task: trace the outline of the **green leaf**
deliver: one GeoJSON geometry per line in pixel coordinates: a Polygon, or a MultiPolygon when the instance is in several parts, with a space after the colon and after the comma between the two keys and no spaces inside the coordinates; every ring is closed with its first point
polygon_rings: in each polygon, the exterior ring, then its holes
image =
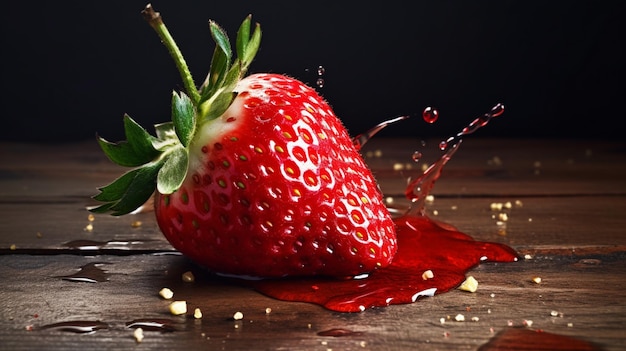
{"type": "Polygon", "coordinates": [[[216,44],[210,71],[200,90],[200,99],[196,104],[199,117],[197,123],[201,124],[217,117],[229,107],[235,95],[232,93],[237,83],[245,74],[250,64],[259,50],[261,35],[260,25],[256,23],[254,29],[251,33],[251,14],[244,19],[238,30],[235,46],[237,57],[231,65],[232,51],[225,31],[214,22],[210,22],[211,34],[216,44]]]}
{"type": "Polygon", "coordinates": [[[257,23],[254,31],[251,37],[244,50],[243,55],[239,56],[241,60],[242,64],[242,74],[246,72],[248,67],[251,63],[256,55],[260,46],[261,36],[261,32],[260,25],[257,23]]]}
{"type": "Polygon", "coordinates": [[[151,135],[142,127],[133,120],[129,115],[125,114],[124,117],[124,127],[127,140],[137,155],[139,157],[148,160],[145,163],[153,160],[161,153],[153,147],[153,141],[155,138],[151,135]]]}
{"type": "Polygon", "coordinates": [[[158,150],[165,151],[170,148],[180,144],[180,140],[179,140],[175,130],[173,122],[165,122],[154,126],[156,132],[157,138],[153,140],[153,147],[158,150]]]}
{"type": "Polygon", "coordinates": [[[237,55],[239,58],[244,57],[244,54],[249,41],[250,35],[250,31],[251,15],[248,15],[241,24],[239,29],[237,33],[236,44],[237,55]]]}
{"type": "Polygon", "coordinates": [[[201,88],[199,103],[205,101],[210,98],[219,87],[230,64],[230,61],[219,48],[216,48],[211,62],[211,68],[209,74],[206,79],[201,88]]]}
{"type": "Polygon", "coordinates": [[[214,21],[210,21],[210,28],[211,34],[214,40],[217,45],[217,48],[222,51],[229,61],[231,60],[232,56],[232,51],[229,39],[225,31],[216,23],[214,21]]]}
{"type": "Polygon", "coordinates": [[[162,165],[162,162],[150,164],[138,169],[132,181],[121,199],[109,208],[113,215],[118,216],[130,213],[138,208],[146,202],[154,192],[158,172],[162,165]]]}
{"type": "Polygon", "coordinates": [[[104,187],[98,188],[101,192],[97,195],[93,197],[93,199],[104,202],[110,202],[117,201],[122,198],[127,189],[132,182],[136,174],[140,170],[136,169],[124,174],[118,178],[110,184],[104,187]]]}
{"type": "Polygon", "coordinates": [[[101,148],[109,159],[116,164],[127,167],[133,167],[141,165],[149,161],[140,155],[136,154],[132,146],[126,141],[115,143],[110,142],[98,136],[97,140],[101,148]]]}
{"type": "Polygon", "coordinates": [[[157,180],[157,188],[160,193],[165,194],[170,194],[177,190],[182,184],[186,176],[189,160],[188,152],[185,148],[177,147],[172,150],[167,156],[167,159],[158,173],[157,180]]]}
{"type": "Polygon", "coordinates": [[[225,89],[224,91],[219,93],[215,94],[208,107],[204,114],[206,120],[211,120],[219,117],[228,109],[236,95],[236,93],[225,89]]]}
{"type": "Polygon", "coordinates": [[[187,147],[194,135],[196,121],[195,108],[190,98],[185,94],[181,92],[180,94],[173,92],[172,97],[172,119],[175,131],[178,138],[183,146],[187,147]]]}
{"type": "Polygon", "coordinates": [[[216,45],[211,63],[210,71],[206,79],[201,88],[200,103],[207,100],[216,90],[220,88],[225,76],[229,69],[232,58],[232,51],[227,33],[214,21],[210,21],[210,27],[211,35],[216,44],[216,45]]]}
{"type": "Polygon", "coordinates": [[[128,115],[124,115],[124,125],[127,140],[114,143],[108,141],[101,137],[97,137],[97,141],[104,152],[110,160],[119,165],[129,167],[136,167],[152,161],[159,156],[160,152],[153,145],[154,137],[150,135],[147,131],[140,126],[131,118],[128,115]]]}
{"type": "Polygon", "coordinates": [[[89,210],[93,212],[102,213],[111,212],[111,214],[117,216],[127,214],[135,210],[147,201],[154,191],[158,172],[163,165],[162,161],[147,164],[140,168],[134,169],[126,173],[117,179],[112,183],[100,189],[101,193],[92,198],[106,203],[89,210]]]}
{"type": "Polygon", "coordinates": [[[162,140],[162,141],[170,139],[174,140],[178,138],[177,137],[174,126],[173,122],[165,122],[163,123],[157,124],[154,126],[157,137],[157,139],[162,140]]]}
{"type": "Polygon", "coordinates": [[[202,103],[199,107],[200,114],[203,116],[201,122],[214,119],[222,115],[228,108],[236,96],[234,89],[240,78],[241,71],[240,67],[241,67],[239,59],[236,59],[234,63],[225,78],[221,88],[211,95],[210,99],[202,103]]]}

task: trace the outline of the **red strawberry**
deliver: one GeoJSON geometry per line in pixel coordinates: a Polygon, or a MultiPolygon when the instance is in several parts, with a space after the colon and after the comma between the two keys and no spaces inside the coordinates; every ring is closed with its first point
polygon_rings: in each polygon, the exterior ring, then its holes
{"type": "Polygon", "coordinates": [[[183,93],[173,93],[172,122],[156,126],[157,137],[153,137],[126,115],[124,122],[128,141],[112,143],[99,139],[102,148],[115,163],[136,168],[101,190],[94,198],[106,203],[93,210],[119,215],[131,212],[143,203],[157,187],[155,206],[157,221],[164,235],[175,248],[199,264],[217,273],[263,277],[277,277],[289,275],[319,275],[350,276],[368,272],[390,263],[396,251],[395,229],[372,174],[363,161],[346,130],[325,101],[313,89],[294,79],[275,74],[256,74],[240,80],[258,48],[260,37],[259,26],[250,34],[250,17],[243,22],[237,37],[237,58],[231,65],[231,53],[226,35],[215,23],[211,23],[211,32],[217,44],[209,75],[201,88],[197,90],[180,54],[158,14],[149,7],[143,12],[170,50],[180,69],[189,97],[183,93]]]}

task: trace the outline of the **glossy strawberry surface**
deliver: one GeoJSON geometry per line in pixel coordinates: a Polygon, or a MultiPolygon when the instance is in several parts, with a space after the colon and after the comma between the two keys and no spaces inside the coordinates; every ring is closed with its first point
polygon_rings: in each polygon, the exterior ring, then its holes
{"type": "Polygon", "coordinates": [[[322,97],[313,89],[294,79],[275,74],[255,74],[241,80],[234,90],[238,95],[224,114],[200,127],[190,144],[189,168],[182,186],[172,194],[158,194],[155,202],[157,219],[161,230],[174,247],[201,265],[218,273],[259,277],[274,277],[290,275],[317,275],[352,276],[386,266],[390,263],[397,249],[394,225],[383,203],[376,181],[354,146],[345,128],[322,97]]]}
{"type": "Polygon", "coordinates": [[[156,124],[154,136],[128,116],[124,116],[125,141],[111,142],[99,137],[98,142],[105,153],[114,163],[133,168],[105,187],[93,198],[102,203],[90,211],[120,216],[130,213],[143,204],[155,193],[156,219],[164,235],[174,247],[197,263],[219,274],[253,277],[273,277],[322,275],[348,277],[370,272],[390,264],[397,250],[395,229],[373,175],[363,161],[345,128],[322,97],[312,88],[292,78],[275,74],[257,74],[246,77],[246,71],[258,51],[261,37],[260,26],[251,24],[251,16],[246,17],[239,28],[233,51],[225,31],[213,21],[209,21],[209,28],[216,45],[208,74],[201,86],[197,86],[181,53],[158,12],[149,5],[141,13],[159,36],[174,60],[181,76],[186,91],[172,92],[172,121],[156,124]]]}

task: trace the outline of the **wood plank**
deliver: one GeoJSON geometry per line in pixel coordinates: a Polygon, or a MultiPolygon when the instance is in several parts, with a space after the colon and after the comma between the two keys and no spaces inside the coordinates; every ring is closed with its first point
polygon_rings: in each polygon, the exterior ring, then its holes
{"type": "Polygon", "coordinates": [[[173,250],[159,230],[153,212],[117,217],[102,214],[94,215],[93,221],[89,221],[89,213],[85,207],[86,203],[80,199],[64,203],[35,203],[0,204],[0,209],[8,220],[3,221],[0,225],[0,230],[3,234],[0,238],[0,250],[8,250],[14,245],[15,251],[29,253],[43,253],[47,251],[76,251],[80,250],[80,244],[75,241],[82,241],[86,244],[91,242],[93,246],[101,246],[103,250],[122,254],[126,251],[142,252],[149,251],[166,251],[173,250]]]}
{"type": "MultiPolygon", "coordinates": [[[[131,348],[136,343],[126,323],[139,319],[166,319],[176,330],[169,333],[147,331],[141,347],[176,349],[226,349],[309,350],[313,349],[440,350],[475,349],[486,343],[499,332],[510,327],[527,328],[584,339],[601,346],[606,350],[619,350],[626,346],[623,330],[626,325],[626,298],[624,294],[626,267],[623,256],[608,256],[598,259],[533,259],[511,264],[483,264],[470,272],[480,283],[476,294],[456,290],[411,304],[372,309],[362,313],[346,314],[331,312],[315,305],[277,301],[250,290],[213,278],[181,256],[159,256],[155,255],[86,257],[66,255],[51,256],[11,255],[0,256],[1,296],[0,343],[5,349],[18,350],[36,349],[65,350],[78,347],[84,349],[131,348]],[[57,277],[73,273],[89,263],[101,263],[109,281],[96,283],[70,282],[57,277]],[[90,335],[82,335],[55,329],[43,329],[45,325],[73,321],[100,321],[108,326],[90,335]],[[186,317],[170,316],[167,302],[156,294],[163,287],[172,288],[176,299],[187,300],[190,312],[186,317]],[[321,336],[317,333],[340,327],[354,333],[341,337],[321,336]],[[192,283],[182,282],[181,275],[191,270],[197,279],[192,283]],[[197,306],[203,311],[203,318],[195,321],[190,315],[197,306]],[[243,320],[237,322],[231,318],[238,310],[244,314],[243,320]],[[536,275],[543,279],[540,285],[530,281],[536,275]],[[464,323],[453,320],[459,313],[465,317],[464,323]]],[[[519,350],[530,350],[521,344],[519,350]]]]}
{"type": "MultiPolygon", "coordinates": [[[[442,220],[450,222],[477,239],[503,241],[521,249],[542,248],[548,250],[559,248],[571,250],[593,247],[619,251],[626,243],[623,233],[626,189],[626,148],[623,142],[540,141],[530,140],[514,141],[471,139],[465,142],[445,170],[433,191],[436,202],[429,206],[429,211],[437,211],[442,220]],[[515,206],[507,213],[510,219],[506,224],[506,238],[494,234],[502,230],[491,217],[498,214],[489,209],[491,202],[521,202],[523,207],[515,206]],[[538,173],[534,174],[533,160],[542,160],[538,173]],[[498,154],[503,165],[488,164],[498,154]]],[[[85,232],[87,213],[84,207],[93,203],[90,199],[97,187],[107,183],[124,170],[105,159],[94,142],[48,146],[24,144],[0,144],[0,211],[4,219],[0,224],[0,250],[6,250],[12,246],[25,249],[64,249],[63,244],[73,240],[116,241],[141,241],[132,248],[139,250],[169,250],[150,214],[119,218],[98,215],[92,232],[85,232]],[[132,228],[129,224],[138,220],[143,223],[141,228],[132,228]]],[[[384,191],[395,200],[392,206],[407,207],[409,202],[400,197],[409,171],[394,171],[392,166],[414,149],[417,141],[406,139],[383,139],[366,144],[365,155],[380,149],[384,156],[368,158],[378,176],[384,191]]]]}
{"type": "MultiPolygon", "coordinates": [[[[434,195],[457,196],[524,196],[626,194],[626,146],[625,142],[606,141],[524,139],[520,140],[488,139],[469,139],[465,140],[445,168],[433,191],[434,195]]],[[[409,166],[414,169],[420,169],[422,165],[434,162],[442,153],[433,146],[438,144],[437,139],[427,141],[428,147],[422,147],[416,140],[406,139],[375,139],[363,149],[366,160],[375,172],[384,192],[391,194],[403,194],[407,177],[415,177],[418,172],[406,169],[394,170],[394,166],[409,166]],[[421,150],[425,155],[419,163],[414,164],[411,158],[413,150],[421,150]]]]}
{"type": "MultiPolygon", "coordinates": [[[[449,223],[478,240],[505,243],[524,253],[541,254],[559,253],[565,255],[576,254],[577,250],[586,253],[590,250],[600,253],[626,251],[626,236],[622,228],[626,228],[626,202],[623,197],[606,196],[582,197],[536,197],[522,198],[514,197],[492,198],[435,198],[434,203],[427,205],[427,213],[432,217],[449,223]],[[492,211],[490,207],[493,202],[512,202],[513,208],[501,211],[492,211]],[[506,213],[508,220],[499,226],[497,216],[501,213],[506,213]],[[515,205],[517,199],[522,203],[515,205]]],[[[90,223],[84,201],[75,200],[65,203],[0,203],[0,211],[6,219],[0,223],[0,249],[7,253],[14,244],[17,252],[28,253],[44,250],[69,250],[77,246],[67,244],[77,240],[99,242],[103,251],[167,251],[172,249],[159,231],[153,212],[119,217],[96,215],[94,221],[90,223]],[[142,223],[140,227],[132,227],[137,221],[142,223]],[[91,224],[93,229],[87,232],[86,227],[91,224]]],[[[397,199],[394,203],[403,208],[408,204],[397,199]]]]}
{"type": "MultiPolygon", "coordinates": [[[[314,305],[278,301],[210,276],[181,256],[173,255],[171,246],[162,237],[151,212],[117,218],[100,214],[90,223],[85,209],[96,189],[124,171],[104,158],[94,142],[60,145],[40,145],[0,143],[0,311],[0,349],[119,349],[123,348],[308,350],[312,349],[439,350],[477,349],[509,328],[522,328],[581,338],[607,350],[620,350],[626,347],[623,331],[626,326],[625,270],[626,228],[626,144],[621,141],[551,140],[506,140],[471,138],[465,141],[434,188],[434,202],[427,204],[428,215],[454,225],[478,240],[504,242],[533,259],[511,264],[483,264],[469,272],[481,282],[476,294],[453,291],[411,304],[370,310],[356,314],[334,313],[314,305]],[[161,286],[171,286],[177,297],[203,309],[204,317],[201,321],[168,315],[167,303],[156,295],[161,286]],[[167,318],[177,328],[174,332],[147,331],[143,343],[137,345],[126,322],[143,318],[167,318]],[[107,282],[80,283],[61,280],[58,276],[71,274],[91,263],[105,263],[107,282]],[[77,320],[105,322],[107,327],[87,336],[41,326],[77,320]],[[349,334],[340,338],[317,334],[341,327],[349,334]],[[193,284],[181,282],[180,275],[191,269],[198,279],[193,284]],[[491,203],[513,203],[511,208],[493,212],[491,203]],[[91,250],[77,250],[76,239],[96,247],[91,250]],[[230,317],[242,310],[245,319],[236,322],[230,317]],[[467,317],[465,322],[451,321],[459,312],[467,317]],[[499,213],[508,215],[502,225],[497,223],[499,213]],[[541,285],[530,282],[536,276],[543,278],[541,285]]],[[[394,208],[406,208],[408,202],[401,197],[407,179],[420,165],[409,160],[413,150],[425,148],[415,139],[374,139],[363,151],[394,208]],[[393,170],[399,162],[405,169],[393,170]]],[[[530,344],[520,346],[520,350],[532,350],[530,344]]],[[[427,146],[435,146],[438,140],[429,140],[427,146]]]]}
{"type": "MultiPolygon", "coordinates": [[[[433,191],[435,195],[461,196],[598,195],[626,195],[626,143],[619,141],[538,140],[470,139],[465,141],[446,167],[443,175],[433,191]]],[[[30,197],[37,198],[51,196],[87,198],[95,193],[96,188],[106,184],[123,172],[123,168],[111,164],[93,141],[66,145],[41,145],[0,143],[0,197],[6,201],[19,201],[30,197]]],[[[411,159],[413,151],[422,147],[418,140],[381,138],[366,144],[363,150],[366,160],[377,176],[385,193],[395,195],[403,193],[407,177],[417,175],[417,170],[393,170],[396,164],[408,165],[419,169],[422,163],[429,164],[441,153],[430,145],[421,163],[415,164],[411,159]]],[[[427,144],[436,144],[435,140],[430,140],[427,144]]]]}

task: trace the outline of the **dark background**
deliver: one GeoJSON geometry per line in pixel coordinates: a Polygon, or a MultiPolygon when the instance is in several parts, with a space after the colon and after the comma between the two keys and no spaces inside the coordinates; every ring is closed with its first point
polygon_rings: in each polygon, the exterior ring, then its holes
{"type": "MultiPolygon", "coordinates": [[[[437,107],[441,119],[432,126],[419,120],[407,121],[384,131],[386,136],[447,137],[498,102],[506,104],[506,113],[476,134],[499,137],[528,137],[621,138],[624,115],[624,19],[626,15],[624,1],[370,1],[366,2],[314,1],[153,1],[184,54],[198,84],[205,79],[213,49],[207,23],[210,18],[223,25],[233,40],[240,22],[249,12],[262,26],[264,38],[251,72],[265,71],[288,74],[315,86],[318,65],[325,67],[323,94],[354,136],[384,119],[408,114],[419,115],[426,106],[437,107]]],[[[77,141],[92,138],[98,133],[113,140],[122,138],[122,117],[125,112],[145,126],[169,120],[171,90],[182,86],[174,65],[158,37],[139,15],[147,1],[65,1],[43,2],[12,1],[2,6],[2,123],[0,140],[51,142],[77,141]]]]}

